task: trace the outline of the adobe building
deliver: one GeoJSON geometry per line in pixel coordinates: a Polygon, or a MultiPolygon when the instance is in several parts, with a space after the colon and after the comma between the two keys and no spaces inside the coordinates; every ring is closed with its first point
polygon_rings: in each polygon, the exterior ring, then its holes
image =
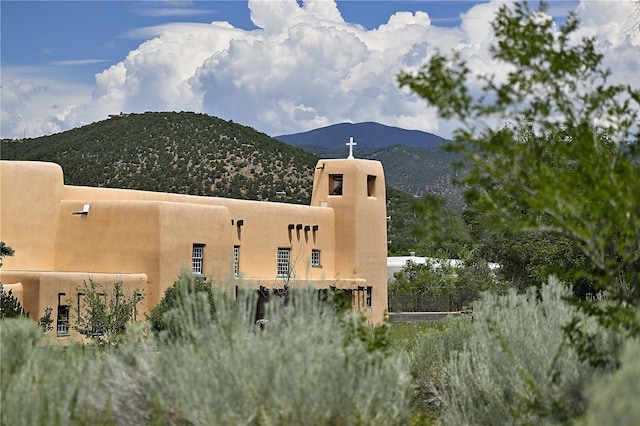
{"type": "Polygon", "coordinates": [[[185,267],[218,283],[230,283],[243,287],[276,289],[284,286],[345,289],[351,293],[353,309],[361,309],[374,324],[384,320],[387,309],[387,253],[385,181],[381,164],[377,161],[354,159],[351,154],[348,159],[320,160],[315,169],[312,198],[310,206],[131,190],[64,185],[62,168],[54,163],[11,161],[0,161],[0,239],[15,250],[15,256],[4,258],[0,279],[6,290],[11,288],[33,320],[41,317],[48,306],[53,308],[52,316],[59,335],[69,334],[69,312],[82,302],[77,288],[90,279],[104,286],[122,281],[126,295],[138,292],[145,294],[137,312],[145,312],[157,304],[185,267]]]}

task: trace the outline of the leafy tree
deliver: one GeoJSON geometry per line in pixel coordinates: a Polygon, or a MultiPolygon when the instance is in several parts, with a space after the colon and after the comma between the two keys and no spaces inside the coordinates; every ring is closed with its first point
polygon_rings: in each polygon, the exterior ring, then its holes
{"type": "MultiPolygon", "coordinates": [[[[640,329],[635,312],[640,302],[640,281],[638,274],[640,263],[640,161],[638,145],[640,92],[627,85],[615,85],[608,82],[610,72],[602,68],[602,55],[596,52],[593,37],[575,41],[579,21],[573,13],[557,28],[543,3],[538,10],[532,10],[527,3],[517,3],[512,7],[502,6],[493,23],[496,43],[490,50],[503,75],[474,75],[459,53],[448,55],[437,53],[417,72],[403,72],[397,77],[401,86],[409,88],[437,108],[442,118],[458,120],[461,127],[454,132],[452,147],[466,155],[472,169],[461,182],[469,187],[465,197],[473,208],[483,213],[492,226],[517,232],[532,231],[549,232],[567,237],[586,257],[589,266],[572,265],[574,275],[588,277],[598,288],[607,290],[613,303],[605,306],[592,301],[581,301],[580,307],[608,325],[621,326],[635,334],[640,334],[640,329]],[[482,92],[475,97],[473,84],[480,82],[482,92]],[[627,286],[617,286],[618,281],[623,281],[627,286]]],[[[567,329],[573,340],[588,344],[590,339],[580,331],[579,319],[567,329]]],[[[590,353],[587,345],[582,354],[590,353]]]]}
{"type": "Polygon", "coordinates": [[[467,210],[464,216],[464,220],[474,240],[473,252],[475,256],[499,263],[501,267],[496,271],[499,277],[503,280],[508,281],[520,291],[525,291],[526,287],[533,285],[539,286],[546,281],[550,275],[554,275],[563,281],[573,283],[574,293],[582,298],[593,290],[590,280],[584,277],[578,277],[574,275],[575,271],[589,268],[589,263],[584,255],[568,237],[541,230],[524,233],[507,229],[497,229],[488,223],[487,215],[477,211],[467,210]]]}
{"type": "Polygon", "coordinates": [[[121,282],[114,282],[110,296],[99,284],[90,279],[81,286],[77,292],[82,295],[82,307],[77,311],[76,327],[79,332],[90,338],[101,346],[112,346],[117,345],[124,334],[128,323],[134,319],[137,303],[141,301],[143,297],[138,291],[129,297],[125,295],[121,282]]]}
{"type": "Polygon", "coordinates": [[[168,338],[173,339],[181,336],[184,328],[180,323],[180,318],[185,316],[176,315],[176,310],[182,309],[191,301],[197,302],[203,297],[206,299],[212,319],[215,313],[215,307],[213,283],[189,273],[183,273],[166,291],[159,304],[152,308],[148,316],[151,326],[151,330],[157,334],[165,334],[168,338]]]}
{"type": "Polygon", "coordinates": [[[434,262],[419,263],[409,262],[401,271],[394,274],[394,281],[389,283],[390,303],[390,309],[405,311],[458,311],[469,307],[471,303],[478,299],[481,292],[491,290],[499,294],[506,290],[504,283],[498,280],[487,264],[483,260],[470,257],[457,265],[449,264],[443,259],[439,265],[434,259],[434,262]]]}

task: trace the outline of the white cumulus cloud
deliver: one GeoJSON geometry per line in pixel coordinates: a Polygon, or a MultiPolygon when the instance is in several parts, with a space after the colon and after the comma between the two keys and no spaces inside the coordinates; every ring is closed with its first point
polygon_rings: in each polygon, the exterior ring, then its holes
{"type": "MultiPolygon", "coordinates": [[[[257,30],[238,29],[225,22],[213,22],[209,24],[175,23],[135,30],[135,35],[147,39],[118,63],[97,74],[92,88],[57,86],[55,81],[24,78],[24,74],[2,68],[2,137],[37,136],[104,119],[111,113],[186,110],[203,112],[251,126],[272,135],[298,132],[339,122],[375,121],[406,128],[426,130],[448,137],[454,124],[440,121],[422,100],[399,88],[395,77],[400,70],[416,69],[435,51],[459,50],[475,70],[487,72],[496,69],[488,50],[492,37],[490,22],[502,1],[478,4],[461,16],[462,24],[454,29],[435,26],[426,12],[399,12],[389,17],[387,23],[371,30],[344,21],[335,1],[307,0],[300,5],[296,0],[249,0],[251,18],[257,30]]],[[[634,29],[633,16],[635,1],[583,2],[576,10],[583,23],[581,35],[597,37],[597,46],[605,56],[605,64],[613,70],[613,81],[639,85],[637,77],[640,67],[640,33],[634,29]]]]}

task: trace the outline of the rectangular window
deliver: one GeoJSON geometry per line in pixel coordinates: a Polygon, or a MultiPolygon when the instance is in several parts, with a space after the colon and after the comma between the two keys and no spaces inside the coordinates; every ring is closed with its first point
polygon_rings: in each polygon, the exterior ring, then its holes
{"type": "Polygon", "coordinates": [[[57,321],[56,326],[56,332],[57,336],[69,336],[69,305],[58,305],[57,321]]]}
{"type": "Polygon", "coordinates": [[[288,277],[290,270],[290,248],[278,248],[277,255],[277,276],[282,277],[288,277]]]}
{"type": "Polygon", "coordinates": [[[81,312],[82,299],[85,295],[85,293],[83,292],[78,292],[77,295],[77,316],[78,322],[82,317],[81,312]]]}
{"type": "Polygon", "coordinates": [[[329,195],[342,195],[343,191],[343,174],[329,174],[329,195]]]}
{"type": "Polygon", "coordinates": [[[372,287],[370,286],[369,285],[366,289],[366,294],[365,307],[367,308],[371,308],[372,306],[372,287]]]}
{"type": "Polygon", "coordinates": [[[143,299],[143,294],[139,292],[135,292],[136,301],[134,306],[133,313],[133,320],[136,321],[138,320],[138,310],[137,306],[139,302],[143,299]]]}
{"type": "Polygon", "coordinates": [[[239,258],[240,246],[234,246],[234,273],[237,277],[239,274],[239,258]]]}
{"type": "Polygon", "coordinates": [[[312,249],[311,256],[311,266],[314,267],[319,267],[321,266],[320,261],[320,250],[314,249],[312,249]]]}
{"type": "Polygon", "coordinates": [[[370,197],[374,197],[376,196],[375,192],[375,188],[376,176],[374,175],[368,175],[367,178],[367,195],[370,197]]]}
{"type": "Polygon", "coordinates": [[[192,270],[194,274],[198,274],[203,275],[203,255],[204,245],[200,244],[194,244],[192,251],[192,270]]]}

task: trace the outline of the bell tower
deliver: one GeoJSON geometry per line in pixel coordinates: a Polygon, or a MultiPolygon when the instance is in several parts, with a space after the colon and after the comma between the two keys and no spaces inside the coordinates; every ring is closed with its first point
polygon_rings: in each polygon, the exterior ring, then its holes
{"type": "Polygon", "coordinates": [[[387,294],[387,234],[385,182],[383,168],[379,161],[357,159],[353,158],[353,146],[357,145],[350,139],[350,156],[346,159],[320,160],[316,166],[311,205],[334,209],[335,225],[335,276],[340,279],[363,278],[367,280],[366,288],[362,291],[366,292],[365,313],[376,324],[384,319],[388,307],[387,294]]]}

